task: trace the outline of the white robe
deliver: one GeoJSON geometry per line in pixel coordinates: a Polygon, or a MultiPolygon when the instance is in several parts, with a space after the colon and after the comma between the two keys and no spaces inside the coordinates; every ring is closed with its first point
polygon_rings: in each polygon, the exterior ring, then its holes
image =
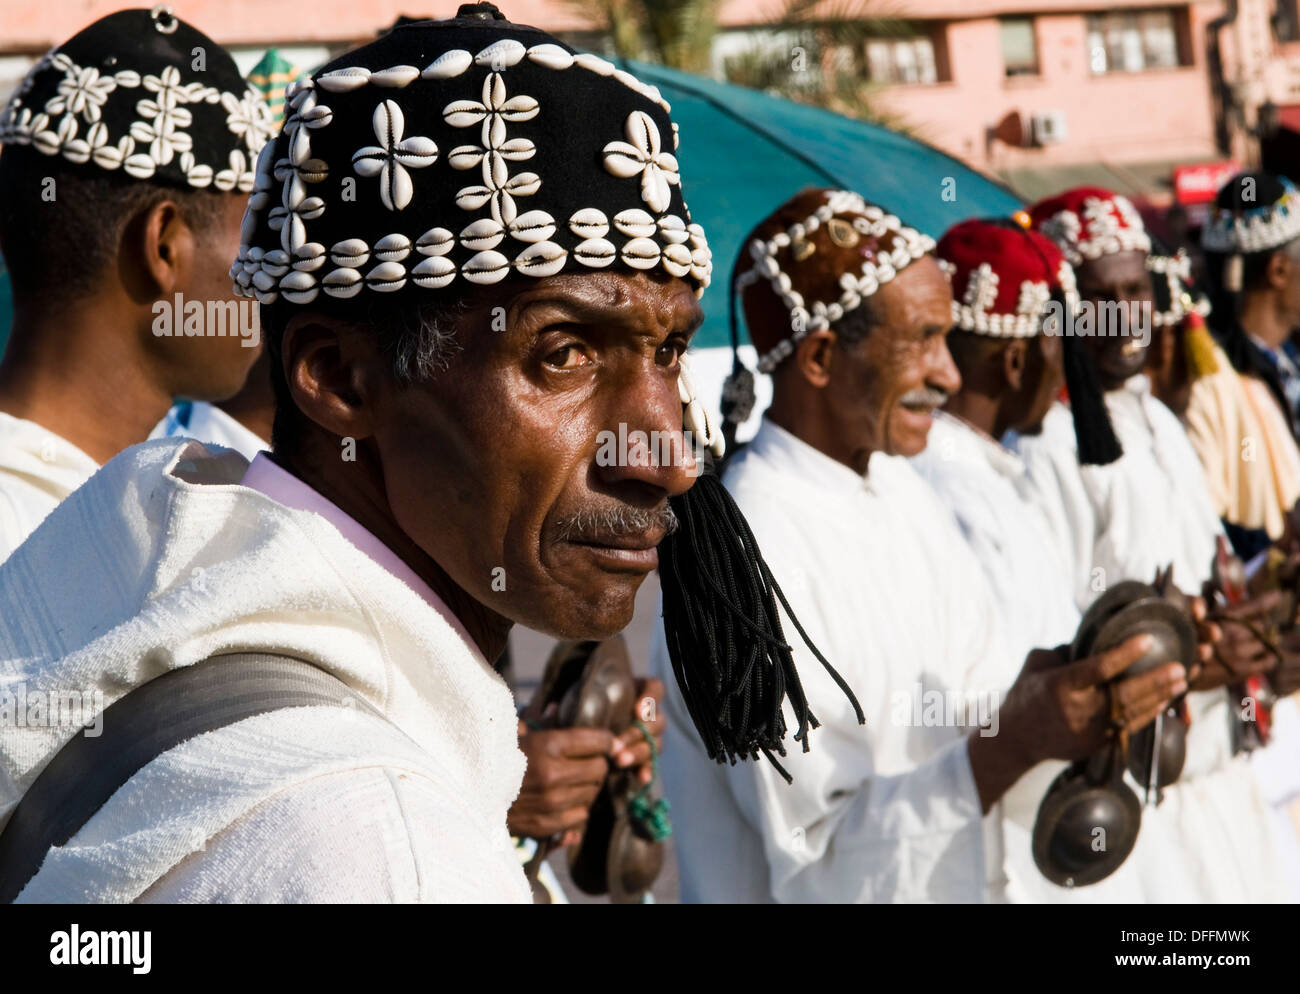
{"type": "MultiPolygon", "coordinates": [[[[104,707],[151,677],[228,651],[282,652],[303,658],[335,675],[392,723],[345,708],[296,708],[253,717],[181,744],[136,773],[64,847],[53,850],[21,896],[23,901],[529,901],[529,891],[504,821],[524,774],[512,696],[450,613],[395,564],[386,567],[339,531],[352,521],[336,509],[340,527],[320,514],[291,508],[241,484],[247,463],[233,451],[208,452],[197,442],[165,440],[128,448],[62,503],[0,571],[0,691],[21,683],[28,695],[60,688],[99,689],[104,707]]],[[[0,824],[7,820],[20,796],[74,729],[6,724],[0,727],[0,824]]]]}
{"type": "Polygon", "coordinates": [[[0,411],[0,562],[7,558],[60,502],[92,475],[100,466],[75,445],[32,421],[13,417],[0,411]]]}
{"type": "MultiPolygon", "coordinates": [[[[938,411],[925,450],[910,461],[953,514],[985,574],[1010,649],[1002,675],[1004,691],[1014,683],[1025,657],[1035,648],[1053,648],[1073,640],[1081,616],[1073,600],[1070,575],[1020,457],[957,418],[938,411]]],[[[1006,883],[1004,896],[1011,902],[1124,902],[1141,900],[1140,884],[1131,861],[1099,885],[1071,890],[1053,885],[1043,877],[1032,859],[1032,833],[1038,810],[1051,783],[1069,764],[1048,760],[1034,767],[1010,788],[987,818],[986,831],[1000,833],[1006,883]]]]}
{"type": "Polygon", "coordinates": [[[970,727],[926,726],[920,693],[996,685],[982,677],[984,666],[1004,653],[983,577],[949,514],[905,459],[875,453],[865,479],[765,419],[753,441],[728,468],[725,479],[797,615],[812,639],[853,689],[868,719],[859,727],[847,701],[787,622],[783,622],[808,699],[823,727],[810,733],[811,753],[802,753],[794,742],[783,762],[795,780],[788,786],[766,761],[721,766],[708,760],[676,690],[661,633],[652,646],[651,667],[669,686],[663,774],[672,809],[683,900],[713,902],[980,902],[989,891],[982,815],[966,747],[970,727]]]}
{"type": "MultiPolygon", "coordinates": [[[[1173,563],[1175,584],[1194,594],[1208,577],[1221,525],[1213,509],[1201,464],[1174,413],[1151,395],[1148,378],[1139,374],[1104,398],[1124,455],[1109,466],[1079,466],[1071,413],[1060,403],[1049,412],[1040,435],[1007,437],[1023,459],[1075,578],[1075,601],[1083,610],[1110,585],[1130,578],[1150,582],[1158,568],[1173,563]]],[[[1279,841],[1273,829],[1273,815],[1245,756],[1231,756],[1227,690],[1189,693],[1187,700],[1191,718],[1184,769],[1180,781],[1165,790],[1161,806],[1145,811],[1137,848],[1130,859],[1138,868],[1147,902],[1218,902],[1287,900],[1287,891],[1277,874],[1279,841]]]]}
{"type": "Polygon", "coordinates": [[[1013,682],[1026,655],[1034,648],[1050,648],[1073,640],[1080,616],[1072,596],[1069,572],[1020,458],[997,442],[980,433],[956,417],[938,411],[929,434],[927,448],[911,462],[952,513],[987,578],[993,597],[999,608],[1011,660],[1016,664],[1008,683],[1013,682]]]}

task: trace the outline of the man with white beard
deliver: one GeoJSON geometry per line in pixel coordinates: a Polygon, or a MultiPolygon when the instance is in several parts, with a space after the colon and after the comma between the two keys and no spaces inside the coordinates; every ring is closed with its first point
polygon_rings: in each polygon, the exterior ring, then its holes
{"type": "MultiPolygon", "coordinates": [[[[1139,636],[1106,654],[1065,666],[1053,652],[1035,653],[1014,680],[985,579],[949,514],[905,458],[924,449],[934,413],[961,384],[944,341],[952,322],[950,290],[930,253],[934,243],[852,192],[814,189],[791,198],[752,231],[733,278],[762,370],[774,374],[774,399],[753,442],[725,470],[724,482],[744,512],[802,628],[854,689],[866,712],[865,730],[830,677],[814,664],[800,667],[808,703],[820,721],[811,750],[783,757],[792,784],[771,764],[714,764],[688,731],[690,702],[670,687],[663,771],[672,811],[684,900],[716,902],[773,901],[980,902],[999,895],[1002,855],[984,829],[984,816],[1023,774],[1043,759],[1088,756],[1104,743],[1110,711],[1101,685],[1141,656],[1149,645],[1139,636]],[[998,711],[962,717],[958,705],[988,705],[1011,683],[998,711]]],[[[1185,684],[1181,664],[1169,663],[1117,684],[1113,694],[1121,723],[1139,729],[1185,684]]],[[[683,661],[662,639],[652,649],[652,668],[663,674],[683,661]]],[[[733,399],[743,390],[739,376],[726,389],[733,399]]]]}
{"type": "MultiPolygon", "coordinates": [[[[1105,407],[1091,428],[1097,442],[1087,451],[1077,444],[1068,407],[1058,403],[1046,416],[1041,433],[1012,439],[1041,495],[1075,580],[1075,599],[1082,610],[1109,586],[1127,579],[1150,581],[1158,570],[1172,563],[1174,583],[1193,594],[1210,578],[1217,540],[1224,533],[1211,503],[1202,467],[1175,415],[1153,397],[1143,369],[1150,340],[1149,316],[1154,291],[1145,263],[1151,244],[1138,214],[1125,198],[1104,190],[1079,187],[1030,208],[1034,227],[1055,241],[1074,268],[1082,303],[1128,323],[1118,328],[1100,320],[1081,341],[1087,345],[1105,397],[1105,407]]],[[[1245,674],[1275,666],[1275,658],[1241,625],[1225,623],[1215,646],[1215,660],[1194,669],[1187,704],[1190,719],[1186,759],[1180,781],[1165,789],[1161,805],[1145,814],[1137,848],[1131,858],[1141,873],[1146,900],[1204,902],[1284,900],[1287,896],[1276,875],[1277,849],[1269,808],[1244,757],[1233,757],[1228,723],[1234,719],[1225,685],[1245,674]]]]}

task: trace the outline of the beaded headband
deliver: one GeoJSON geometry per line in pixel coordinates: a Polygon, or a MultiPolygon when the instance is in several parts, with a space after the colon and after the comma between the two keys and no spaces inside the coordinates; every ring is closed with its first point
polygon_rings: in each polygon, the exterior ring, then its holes
{"type": "Polygon", "coordinates": [[[808,218],[774,234],[769,240],[754,238],[747,247],[754,266],[736,276],[734,292],[738,294],[748,285],[766,278],[790,315],[791,335],[759,358],[758,371],[770,374],[810,332],[822,331],[851,312],[914,261],[933,251],[934,240],[901,223],[898,217],[866,202],[858,193],[842,190],[827,190],[824,202],[808,218]],[[837,300],[808,302],[794,287],[789,270],[817,251],[810,237],[824,226],[830,241],[840,247],[853,247],[865,238],[876,239],[880,251],[864,250],[864,262],[857,273],[845,272],[839,278],[841,293],[837,300]],[[780,260],[783,255],[787,260],[784,269],[780,260]]]}

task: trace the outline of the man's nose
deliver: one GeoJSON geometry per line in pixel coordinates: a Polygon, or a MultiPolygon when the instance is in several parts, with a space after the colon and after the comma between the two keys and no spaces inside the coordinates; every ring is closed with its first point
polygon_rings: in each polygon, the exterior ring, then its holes
{"type": "Polygon", "coordinates": [[[675,378],[651,373],[627,390],[614,418],[603,433],[607,444],[598,451],[598,471],[602,480],[608,484],[637,483],[653,488],[668,496],[676,496],[688,490],[701,470],[696,440],[687,438],[683,429],[683,411],[675,378]]]}
{"type": "Polygon", "coordinates": [[[962,383],[961,375],[947,345],[946,337],[941,337],[931,359],[930,369],[927,378],[927,384],[932,387],[944,390],[951,396],[956,394],[960,391],[962,383]]]}

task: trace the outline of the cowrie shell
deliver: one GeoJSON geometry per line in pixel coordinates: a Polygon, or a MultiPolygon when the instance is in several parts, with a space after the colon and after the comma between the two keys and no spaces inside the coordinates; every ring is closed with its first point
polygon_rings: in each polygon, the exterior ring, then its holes
{"type": "Polygon", "coordinates": [[[631,238],[649,238],[653,236],[657,229],[654,219],[650,214],[639,208],[630,208],[619,212],[614,217],[613,222],[616,229],[631,238]]]}
{"type": "Polygon", "coordinates": [[[330,260],[337,266],[347,268],[358,268],[369,261],[370,251],[366,242],[360,239],[352,238],[334,244],[330,250],[330,260]]]}
{"type": "Polygon", "coordinates": [[[545,277],[554,275],[563,269],[567,256],[567,251],[560,246],[550,241],[541,241],[529,246],[515,258],[515,267],[522,274],[535,277],[545,277]]]}
{"type": "Polygon", "coordinates": [[[322,281],[322,287],[327,295],[340,299],[344,299],[352,297],[359,293],[363,285],[361,274],[354,268],[339,268],[326,275],[322,281]]]}
{"type": "Polygon", "coordinates": [[[385,262],[402,260],[410,253],[411,247],[410,241],[404,234],[394,233],[383,237],[376,242],[372,250],[375,257],[381,261],[385,262]]]}
{"type": "Polygon", "coordinates": [[[561,70],[570,68],[574,62],[574,55],[557,45],[548,43],[531,47],[527,51],[527,55],[530,60],[550,69],[561,70]]]}
{"type": "Polygon", "coordinates": [[[461,49],[453,49],[442,54],[427,66],[420,75],[425,79],[445,79],[460,76],[472,63],[473,57],[468,51],[461,49]]]}
{"type": "Polygon", "coordinates": [[[446,286],[454,279],[456,271],[455,264],[449,259],[444,256],[431,256],[424,259],[411,270],[411,278],[419,286],[429,289],[436,289],[446,286]]]}
{"type": "Polygon", "coordinates": [[[381,262],[367,273],[365,277],[366,285],[379,292],[391,292],[401,289],[406,283],[406,269],[398,262],[381,262]]]}
{"type": "Polygon", "coordinates": [[[576,235],[583,238],[603,238],[609,231],[609,224],[606,215],[597,208],[587,207],[579,210],[572,215],[569,221],[569,228],[576,235]]]}

